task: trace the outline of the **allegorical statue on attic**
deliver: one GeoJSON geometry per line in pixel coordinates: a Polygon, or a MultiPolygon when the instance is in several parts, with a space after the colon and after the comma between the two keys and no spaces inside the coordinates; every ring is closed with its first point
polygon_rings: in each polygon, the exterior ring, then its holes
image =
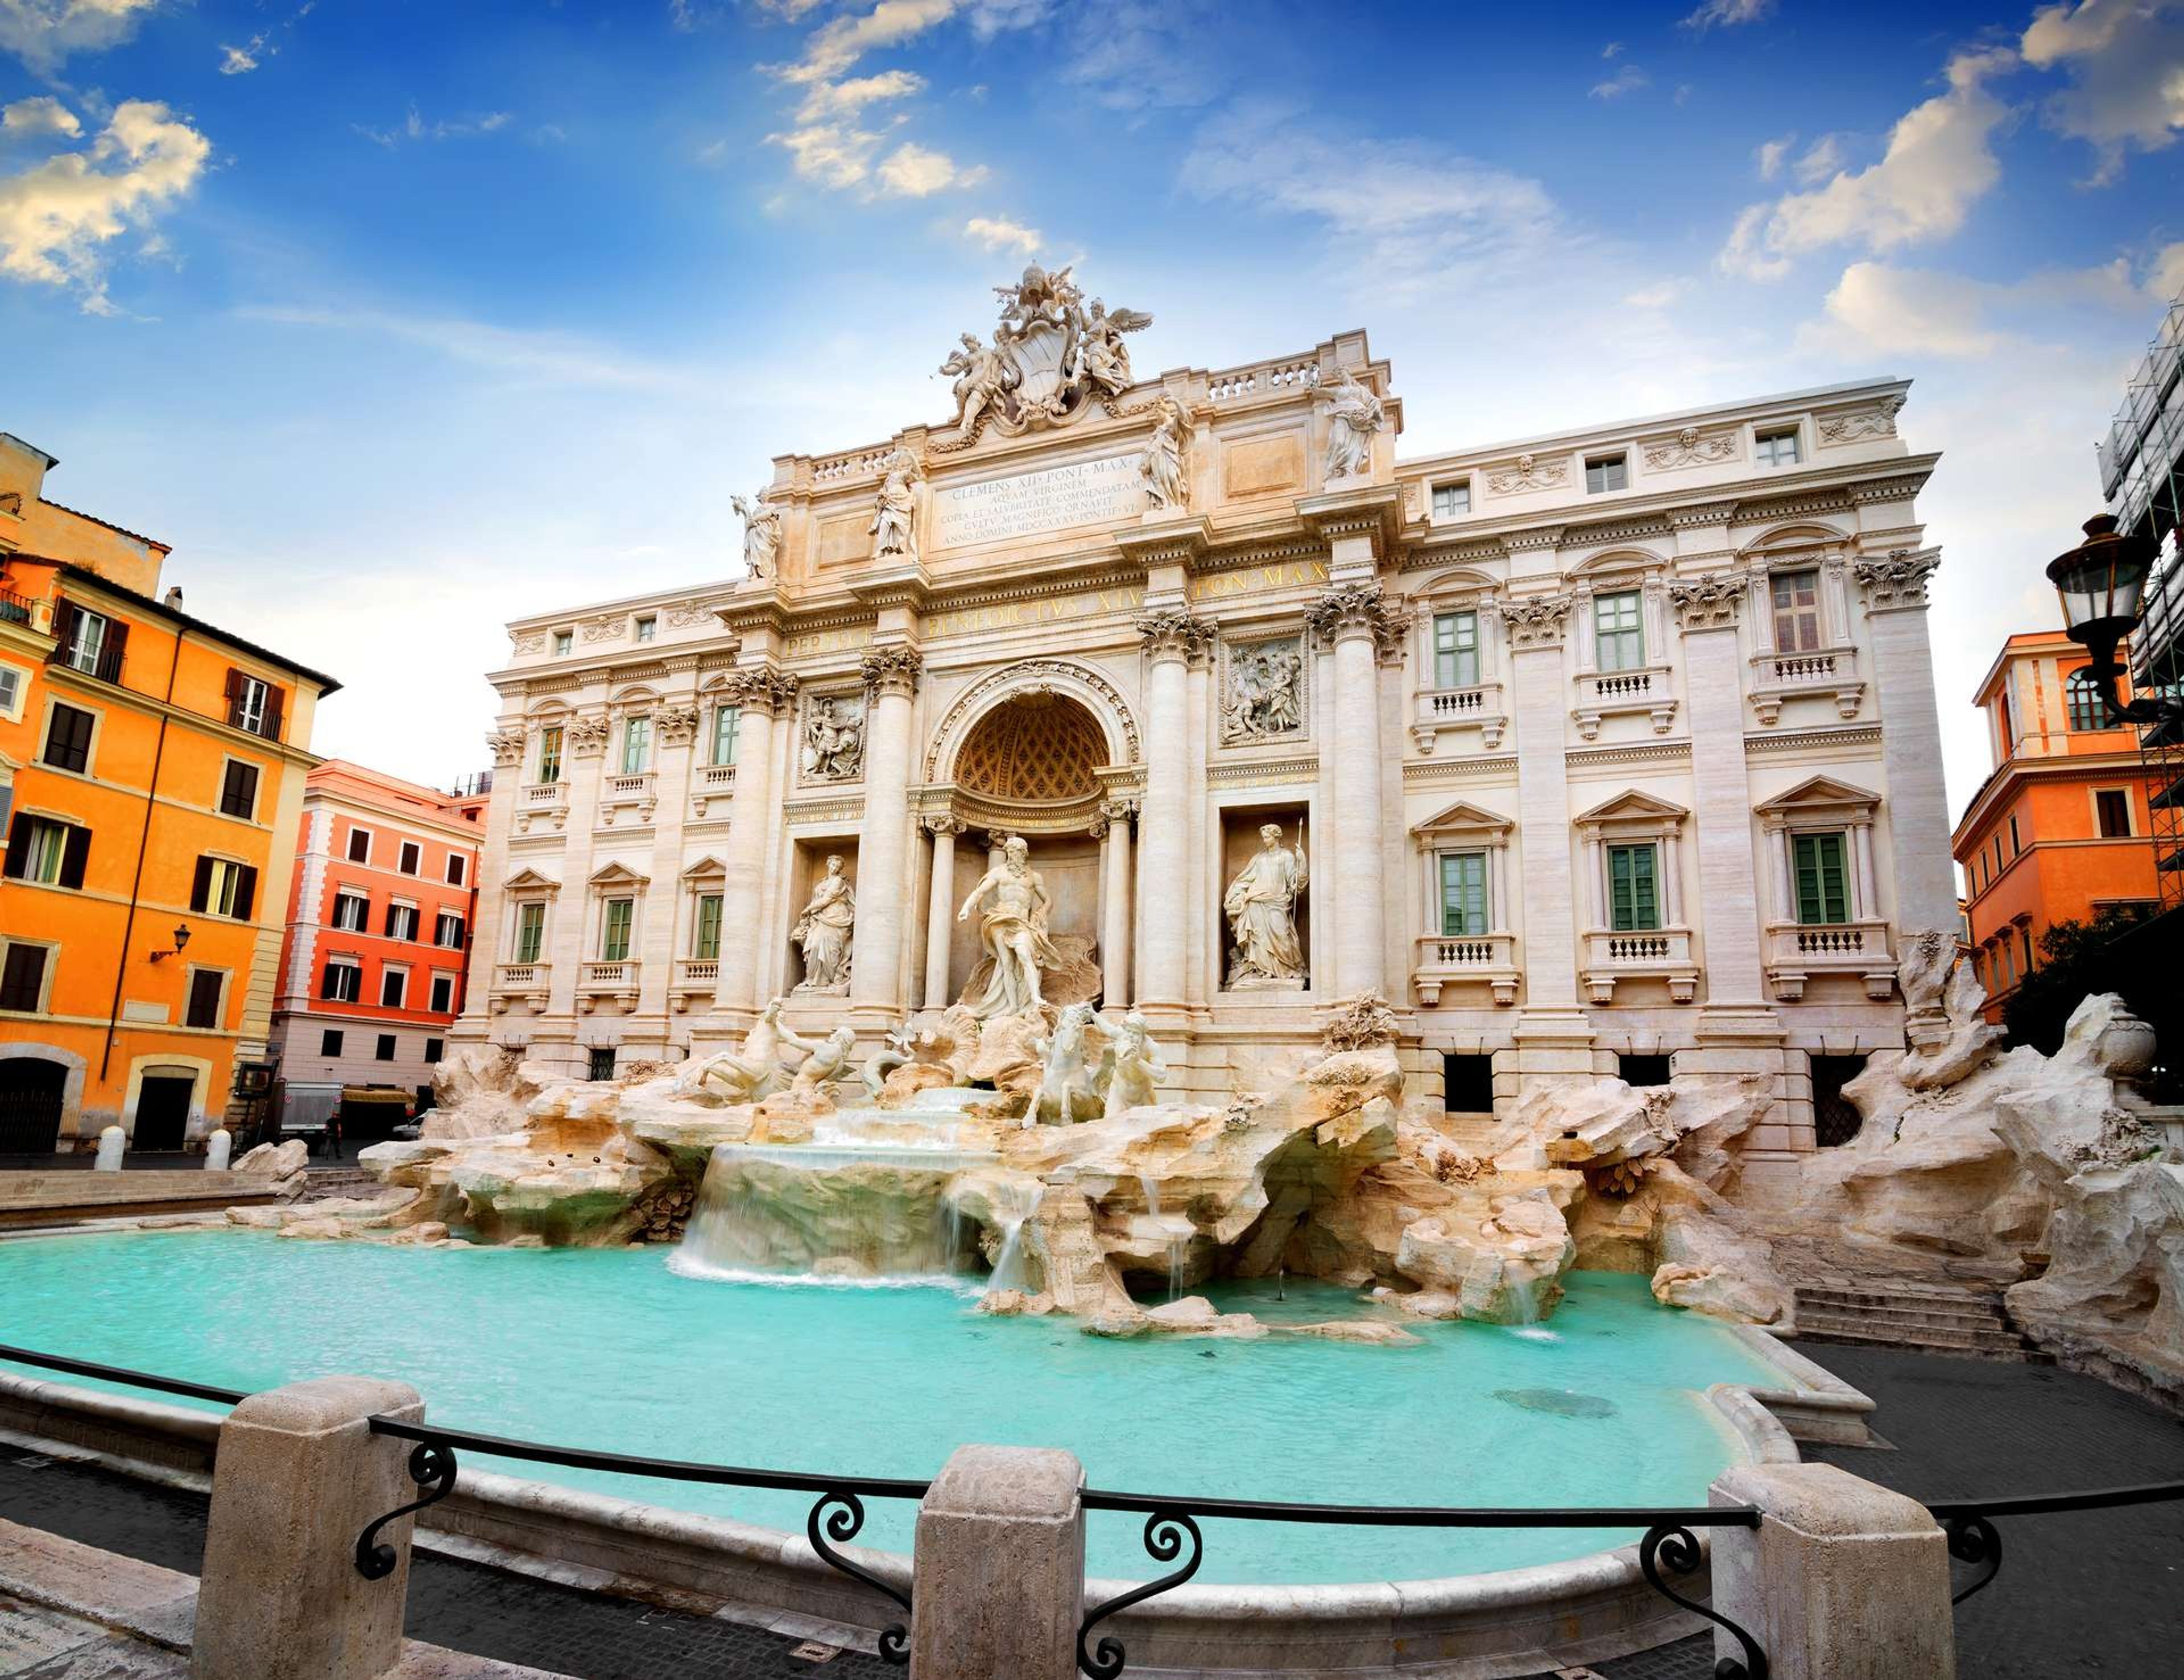
{"type": "Polygon", "coordinates": [[[760,581],[770,581],[776,576],[782,528],[782,510],[756,495],[747,500],[740,496],[732,496],[730,503],[744,524],[744,556],[749,577],[760,581]]]}
{"type": "Polygon", "coordinates": [[[1333,388],[1327,412],[1329,426],[1325,459],[1325,476],[1329,481],[1363,475],[1370,470],[1371,437],[1385,425],[1385,411],[1379,398],[1344,368],[1338,384],[1333,388]]]}
{"type": "Polygon", "coordinates": [[[1150,314],[1092,300],[1089,308],[1067,266],[1050,272],[1034,262],[1016,282],[993,288],[1003,303],[990,347],[970,332],[961,335],[961,346],[941,364],[940,371],[955,380],[955,439],[937,445],[942,451],[967,448],[986,429],[1006,437],[1066,422],[1096,405],[1112,405],[1134,381],[1124,335],[1151,325],[1150,314]]]}
{"type": "Polygon", "coordinates": [[[1188,504],[1190,492],[1184,462],[1190,440],[1190,429],[1185,414],[1173,398],[1163,396],[1156,405],[1156,424],[1139,459],[1139,473],[1147,493],[1149,509],[1160,510],[1180,508],[1188,504]]]}
{"type": "Polygon", "coordinates": [[[890,453],[884,465],[883,481],[877,493],[874,517],[868,530],[873,539],[874,559],[905,559],[915,563],[919,555],[915,529],[916,485],[921,475],[916,457],[905,448],[898,448],[890,453]]]}

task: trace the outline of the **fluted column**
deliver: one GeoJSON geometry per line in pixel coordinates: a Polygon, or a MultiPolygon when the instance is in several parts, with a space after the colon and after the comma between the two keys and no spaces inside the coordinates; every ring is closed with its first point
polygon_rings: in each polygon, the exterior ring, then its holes
{"type": "Polygon", "coordinates": [[[640,1014],[666,1015],[674,1000],[671,990],[677,960],[682,908],[682,848],[694,743],[699,732],[700,714],[694,704],[678,702],[662,706],[654,713],[655,734],[652,887],[647,896],[639,950],[640,1014]]]}
{"type": "Polygon", "coordinates": [[[777,827],[772,778],[777,734],[783,727],[799,685],[798,677],[767,668],[735,672],[729,681],[727,696],[740,706],[742,731],[731,809],[731,826],[723,862],[722,948],[715,995],[716,1010],[750,1011],[758,1006],[765,944],[760,926],[766,848],[777,827]]]}
{"type": "Polygon", "coordinates": [[[1948,812],[1942,783],[1940,740],[1927,619],[1929,580],[1940,564],[1939,551],[1930,549],[1857,560],[1852,569],[1864,597],[1882,726],[1881,751],[1890,820],[1890,860],[1894,891],[1893,916],[1900,939],[1918,930],[1953,932],[1956,915],[1948,812]]]}
{"type": "Polygon", "coordinates": [[[956,837],[965,826],[960,819],[945,814],[927,817],[923,826],[932,838],[932,863],[929,890],[923,993],[924,1006],[929,1010],[945,1010],[953,1000],[950,994],[950,965],[954,912],[953,889],[956,837]]]}
{"type": "Polygon", "coordinates": [[[1333,870],[1316,876],[1316,882],[1332,884],[1335,901],[1333,990],[1339,996],[1384,992],[1384,941],[1381,848],[1382,775],[1376,645],[1386,614],[1382,589],[1376,584],[1353,584],[1329,590],[1313,608],[1309,619],[1315,632],[1333,645],[1334,709],[1330,735],[1335,754],[1333,870]]]}
{"type": "Polygon", "coordinates": [[[586,713],[571,717],[564,726],[570,787],[566,842],[562,855],[564,888],[549,914],[548,939],[541,950],[549,966],[549,1014],[573,1016],[583,965],[591,954],[588,883],[593,871],[593,838],[599,819],[599,798],[611,732],[610,720],[603,714],[586,713]]]}
{"type": "Polygon", "coordinates": [[[531,748],[530,738],[520,723],[488,736],[496,769],[476,868],[476,910],[470,936],[463,1011],[448,1035],[457,1042],[488,1037],[494,1010],[493,991],[498,965],[504,960],[506,900],[500,886],[508,873],[508,845],[515,803],[522,797],[523,773],[531,748]]]}
{"type": "MultiPolygon", "coordinates": [[[[1138,620],[1150,663],[1147,689],[1145,727],[1146,782],[1139,848],[1139,883],[1145,903],[1179,902],[1187,877],[1189,819],[1188,660],[1210,640],[1212,627],[1181,607],[1147,613],[1138,620]]],[[[1181,1006],[1184,1001],[1188,932],[1183,915],[1147,915],[1142,931],[1137,994],[1141,1004],[1181,1006]]]]}
{"type": "Polygon", "coordinates": [[[1131,815],[1134,802],[1112,798],[1103,804],[1100,818],[1102,858],[1101,945],[1104,1005],[1109,1008],[1123,1007],[1129,1001],[1128,946],[1131,921],[1130,891],[1131,815]]]}
{"type": "Polygon", "coordinates": [[[912,702],[922,663],[916,648],[892,645],[866,654],[862,667],[867,698],[864,821],[859,847],[859,898],[850,995],[853,1005],[874,1007],[892,1014],[901,1008],[901,973],[911,886],[909,866],[909,784],[911,767],[912,702]]]}

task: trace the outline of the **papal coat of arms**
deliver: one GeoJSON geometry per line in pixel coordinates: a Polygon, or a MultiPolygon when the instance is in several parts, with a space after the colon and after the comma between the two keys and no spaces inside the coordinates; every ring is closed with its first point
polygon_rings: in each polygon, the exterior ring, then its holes
{"type": "Polygon", "coordinates": [[[965,448],[988,427],[1006,437],[1064,422],[1096,402],[1111,403],[1134,381],[1124,335],[1150,325],[1150,314],[1123,308],[1111,311],[1096,298],[1087,304],[1067,266],[1051,273],[1034,263],[1015,284],[994,288],[1003,304],[991,345],[968,332],[939,370],[955,380],[956,448],[965,448]]]}

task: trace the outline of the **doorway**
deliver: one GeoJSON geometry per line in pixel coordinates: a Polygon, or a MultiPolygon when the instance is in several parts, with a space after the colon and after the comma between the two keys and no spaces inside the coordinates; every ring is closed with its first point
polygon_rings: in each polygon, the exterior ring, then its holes
{"type": "Polygon", "coordinates": [[[1491,1115],[1494,1110],[1492,1057],[1490,1054],[1451,1054],[1442,1055],[1445,1088],[1444,1110],[1449,1113],[1491,1115]]]}
{"type": "Polygon", "coordinates": [[[195,1075],[148,1074],[142,1080],[131,1148],[136,1152],[178,1152],[183,1149],[196,1080],[195,1075]]]}
{"type": "Polygon", "coordinates": [[[0,1154],[50,1154],[56,1150],[63,1115],[67,1069],[60,1063],[35,1057],[18,1057],[0,1060],[0,1154]]]}

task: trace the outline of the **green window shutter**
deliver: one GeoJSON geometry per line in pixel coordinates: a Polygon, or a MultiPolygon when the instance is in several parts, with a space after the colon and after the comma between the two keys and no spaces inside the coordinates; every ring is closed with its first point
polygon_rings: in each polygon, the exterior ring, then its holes
{"type": "Polygon", "coordinates": [[[1844,840],[1841,833],[1797,834],[1792,837],[1793,871],[1799,923],[1809,925],[1839,924],[1850,920],[1844,840]]]}
{"type": "Polygon", "coordinates": [[[718,958],[722,904],[722,895],[708,894],[700,897],[698,902],[698,915],[693,955],[700,960],[713,960],[718,958]]]}
{"type": "Polygon", "coordinates": [[[1648,931],[1660,926],[1654,848],[1651,844],[1614,846],[1608,848],[1611,930],[1617,932],[1648,931]]]}
{"type": "Polygon", "coordinates": [[[520,906],[515,961],[520,964],[532,964],[538,960],[543,940],[543,906],[535,903],[527,903],[520,906]]]}
{"type": "Polygon", "coordinates": [[[1482,853],[1445,854],[1440,859],[1441,896],[1440,932],[1443,936],[1479,936],[1487,932],[1485,859],[1482,853]]]}

